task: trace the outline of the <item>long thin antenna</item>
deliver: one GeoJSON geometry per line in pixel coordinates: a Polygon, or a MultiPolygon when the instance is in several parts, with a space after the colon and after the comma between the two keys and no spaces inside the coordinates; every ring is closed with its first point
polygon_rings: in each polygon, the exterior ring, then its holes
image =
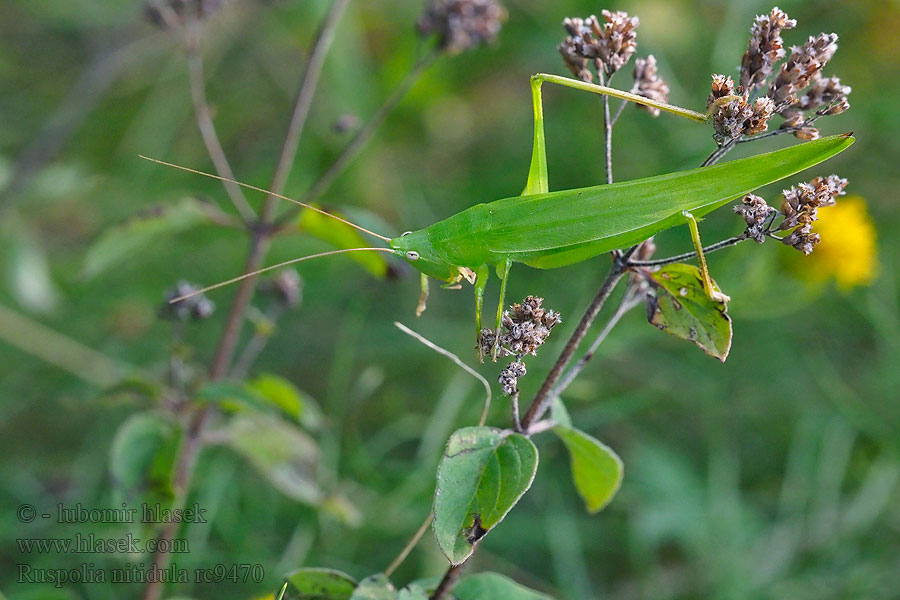
{"type": "Polygon", "coordinates": [[[215,179],[226,182],[238,185],[245,188],[264,193],[269,195],[304,207],[341,222],[356,229],[385,241],[389,242],[390,238],[383,236],[331,213],[313,206],[280,194],[277,194],[268,190],[225,177],[172,163],[138,154],[140,158],[162,165],[215,179]]]}
{"type": "Polygon", "coordinates": [[[292,264],[321,257],[359,251],[378,251],[392,253],[396,252],[388,248],[352,248],[324,252],[293,259],[274,265],[262,268],[225,281],[220,282],[215,284],[172,299],[168,303],[173,304],[199,294],[232,284],[247,278],[292,264]]]}

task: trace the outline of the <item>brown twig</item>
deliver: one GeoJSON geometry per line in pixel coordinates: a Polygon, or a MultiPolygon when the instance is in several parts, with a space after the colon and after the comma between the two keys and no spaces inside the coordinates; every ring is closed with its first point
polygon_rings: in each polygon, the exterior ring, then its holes
{"type": "Polygon", "coordinates": [[[443,600],[449,593],[460,576],[463,568],[466,562],[449,567],[442,578],[438,586],[430,597],[430,600],[443,600]]]}
{"type": "Polygon", "coordinates": [[[593,322],[625,271],[627,258],[615,258],[612,267],[573,333],[567,342],[556,362],[539,389],[521,423],[522,428],[527,431],[532,423],[540,419],[546,411],[551,400],[550,392],[558,381],[593,322]]]}
{"type": "MultiPolygon", "coordinates": [[[[275,173],[280,179],[280,186],[286,181],[308,110],[297,110],[298,105],[302,108],[300,97],[312,97],[324,62],[322,58],[327,51],[334,37],[333,32],[345,7],[349,0],[334,0],[314,42],[289,126],[279,163],[288,165],[275,173]],[[284,157],[287,152],[291,154],[290,160],[284,157]]],[[[250,277],[241,281],[225,322],[223,333],[212,359],[209,374],[210,380],[219,380],[227,375],[247,309],[256,289],[257,277],[250,277]]],[[[197,458],[202,447],[202,434],[206,424],[212,413],[212,408],[208,406],[195,412],[178,457],[175,480],[176,500],[183,503],[189,490],[197,458]]],[[[276,197],[268,195],[264,203],[258,221],[250,230],[252,235],[244,272],[248,273],[259,269],[270,246],[272,230],[270,225],[276,197]]],[[[164,586],[158,579],[148,583],[143,594],[143,600],[160,600],[164,586]]],[[[192,87],[202,88],[202,64],[198,61],[192,69],[192,87]],[[196,76],[200,77],[198,87],[193,82],[196,76]]],[[[177,524],[167,524],[160,533],[160,540],[171,540],[177,532],[177,524]]],[[[169,553],[157,552],[153,559],[153,567],[165,568],[169,560],[169,553]]],[[[271,191],[279,194],[281,189],[275,189],[274,175],[271,191]]],[[[193,46],[189,43],[189,63],[193,46]]],[[[230,179],[234,179],[233,175],[227,175],[230,179]]]]}

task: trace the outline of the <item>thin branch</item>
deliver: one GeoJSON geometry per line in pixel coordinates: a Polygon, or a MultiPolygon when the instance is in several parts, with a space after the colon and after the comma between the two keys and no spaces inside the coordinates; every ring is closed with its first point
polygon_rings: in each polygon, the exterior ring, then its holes
{"type": "MultiPolygon", "coordinates": [[[[641,261],[628,261],[627,265],[630,267],[651,267],[662,266],[690,259],[697,256],[697,251],[691,251],[682,254],[660,259],[641,261]]],[[[704,255],[706,254],[735,245],[750,238],[743,234],[726,239],[703,248],[704,255]]]]}
{"type": "Polygon", "coordinates": [[[438,586],[430,597],[430,600],[443,600],[449,593],[460,576],[466,561],[457,565],[449,567],[445,573],[438,586]]]}
{"type": "MultiPolygon", "coordinates": [[[[188,44],[187,59],[191,94],[196,122],[205,146],[218,174],[222,177],[230,179],[236,179],[234,175],[218,137],[212,117],[205,91],[202,56],[195,44],[188,44]]],[[[224,187],[235,208],[245,223],[251,223],[257,217],[238,185],[223,180],[224,187]]]]}
{"type": "MultiPolygon", "coordinates": [[[[315,181],[303,196],[303,202],[309,204],[313,203],[325,193],[339,176],[365,146],[388,115],[392,112],[423,73],[434,61],[440,54],[434,50],[416,62],[394,91],[363,127],[357,131],[335,160],[315,181]]],[[[277,219],[277,224],[282,227],[293,219],[300,211],[300,207],[293,207],[277,219]]]]}
{"type": "MultiPolygon", "coordinates": [[[[338,24],[350,0],[334,0],[318,32],[311,51],[303,77],[297,92],[294,107],[283,145],[270,187],[274,194],[282,194],[295,159],[300,139],[302,135],[328,50],[332,44],[338,24]]],[[[267,199],[267,203],[271,203],[274,199],[271,194],[267,199]]],[[[271,214],[264,214],[264,220],[269,221],[271,214]]]]}
{"type": "MultiPolygon", "coordinates": [[[[611,125],[614,126],[624,111],[629,102],[628,100],[622,100],[616,112],[611,121],[611,125]]],[[[636,94],[639,88],[637,81],[628,93],[636,94]]]]}
{"type": "Polygon", "coordinates": [[[578,361],[560,380],[550,393],[551,399],[560,396],[593,358],[598,348],[625,314],[642,302],[641,298],[635,294],[635,288],[629,286],[616,311],[610,318],[590,346],[588,350],[578,361]]]}
{"type": "Polygon", "coordinates": [[[732,149],[734,148],[739,138],[734,138],[725,144],[715,149],[703,162],[700,166],[705,167],[710,166],[716,163],[732,149]]]}
{"type": "Polygon", "coordinates": [[[483,426],[486,421],[491,403],[492,395],[490,385],[485,378],[471,367],[465,363],[455,354],[441,347],[399,322],[393,323],[402,331],[433,350],[447,357],[465,371],[480,381],[485,389],[485,398],[482,413],[478,423],[479,426],[483,426]]]}
{"type": "Polygon", "coordinates": [[[614,260],[611,269],[564,348],[533,400],[522,422],[522,428],[527,431],[532,423],[540,419],[547,410],[552,399],[550,392],[556,385],[585,335],[625,271],[625,262],[621,260],[614,260]]]}
{"type": "Polygon", "coordinates": [[[388,577],[402,564],[427,531],[433,519],[434,514],[432,509],[429,513],[419,528],[414,534],[401,551],[384,571],[385,575],[388,577]]]}

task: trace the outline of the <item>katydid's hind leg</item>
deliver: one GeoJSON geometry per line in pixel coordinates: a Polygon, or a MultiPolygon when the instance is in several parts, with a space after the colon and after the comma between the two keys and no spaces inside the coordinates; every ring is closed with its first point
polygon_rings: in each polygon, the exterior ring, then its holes
{"type": "Polygon", "coordinates": [[[691,235],[692,241],[697,254],[699,267],[703,284],[709,298],[719,302],[726,302],[730,300],[730,297],[718,290],[713,283],[709,273],[708,267],[700,238],[697,221],[693,214],[687,211],[683,211],[682,214],[687,220],[691,235]]]}
{"type": "Polygon", "coordinates": [[[545,138],[543,119],[541,88],[542,79],[531,77],[531,83],[534,113],[534,129],[533,152],[526,185],[522,193],[522,196],[549,192],[549,188],[545,138]]]}
{"type": "Polygon", "coordinates": [[[479,361],[483,363],[483,346],[481,342],[482,320],[482,314],[484,294],[489,276],[489,268],[486,264],[477,269],[475,284],[474,283],[475,293],[475,303],[476,341],[477,353],[479,361]]]}
{"type": "Polygon", "coordinates": [[[503,313],[505,305],[505,299],[507,283],[512,261],[508,259],[496,269],[501,280],[500,292],[494,331],[495,332],[494,341],[491,351],[491,357],[492,361],[496,362],[499,356],[500,346],[500,331],[503,313]]]}

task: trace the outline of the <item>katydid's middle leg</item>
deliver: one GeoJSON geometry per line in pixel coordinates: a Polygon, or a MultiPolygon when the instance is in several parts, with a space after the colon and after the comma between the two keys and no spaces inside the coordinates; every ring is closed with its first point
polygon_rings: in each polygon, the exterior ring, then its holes
{"type": "Polygon", "coordinates": [[[498,275],[501,280],[500,292],[494,331],[495,332],[494,341],[491,351],[491,358],[495,363],[499,356],[500,344],[500,331],[503,313],[504,312],[506,288],[512,261],[507,258],[502,265],[498,265],[497,269],[498,275]]]}
{"type": "Polygon", "coordinates": [[[476,271],[476,278],[474,286],[475,290],[476,312],[475,316],[476,320],[476,342],[479,361],[483,362],[483,347],[481,342],[482,320],[482,313],[484,293],[489,277],[489,266],[483,265],[476,271]]]}
{"type": "Polygon", "coordinates": [[[719,302],[726,302],[730,300],[730,297],[723,293],[714,285],[710,276],[702,245],[699,234],[699,230],[696,219],[693,214],[687,211],[683,211],[683,216],[687,219],[693,244],[697,253],[699,267],[703,284],[709,298],[719,302]]]}

